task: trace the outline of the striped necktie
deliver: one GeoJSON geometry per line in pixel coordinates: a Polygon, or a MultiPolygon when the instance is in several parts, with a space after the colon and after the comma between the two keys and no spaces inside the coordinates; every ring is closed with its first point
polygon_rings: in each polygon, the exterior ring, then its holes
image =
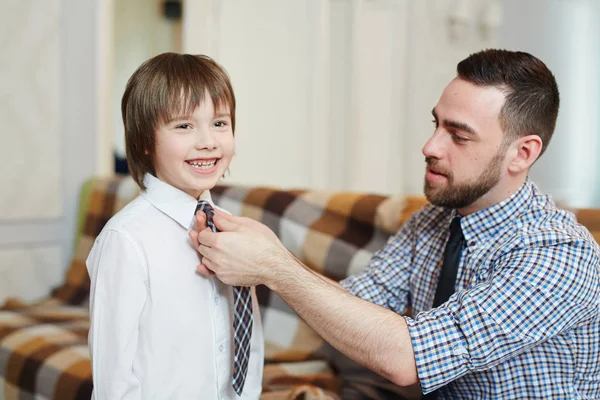
{"type": "MultiPolygon", "coordinates": [[[[241,395],[244,386],[248,368],[250,353],[250,341],[252,333],[253,322],[252,311],[252,300],[250,288],[248,287],[233,286],[234,308],[233,324],[234,338],[234,343],[232,385],[237,394],[241,395]]],[[[207,225],[213,232],[219,232],[213,221],[214,210],[210,203],[200,199],[196,208],[196,213],[199,209],[205,213],[207,225]]]]}

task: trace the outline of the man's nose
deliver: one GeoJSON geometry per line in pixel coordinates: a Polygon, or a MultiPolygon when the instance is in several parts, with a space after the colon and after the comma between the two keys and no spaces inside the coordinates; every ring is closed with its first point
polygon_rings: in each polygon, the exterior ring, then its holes
{"type": "Polygon", "coordinates": [[[440,132],[436,131],[423,147],[422,149],[422,153],[426,158],[430,158],[439,159],[443,157],[444,147],[443,141],[441,137],[440,132]]]}

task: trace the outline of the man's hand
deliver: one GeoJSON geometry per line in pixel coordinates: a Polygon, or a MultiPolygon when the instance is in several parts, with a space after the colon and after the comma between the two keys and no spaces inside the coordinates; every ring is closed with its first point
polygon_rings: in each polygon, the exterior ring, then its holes
{"type": "Polygon", "coordinates": [[[262,284],[268,284],[277,274],[276,267],[280,265],[282,260],[293,258],[270,229],[259,222],[249,218],[235,217],[215,209],[214,223],[221,232],[216,234],[206,227],[205,216],[202,212],[197,213],[194,230],[189,233],[193,243],[202,257],[202,262],[197,269],[199,273],[207,276],[216,274],[219,279],[228,285],[251,286],[262,284]]]}
{"type": "Polygon", "coordinates": [[[215,274],[220,280],[229,285],[249,286],[264,284],[277,293],[314,329],[327,341],[343,353],[381,375],[400,385],[415,384],[418,380],[415,359],[409,332],[404,318],[384,308],[353,296],[333,282],[313,272],[293,256],[267,227],[251,219],[230,216],[217,210],[213,221],[221,232],[215,233],[205,227],[205,215],[198,212],[196,230],[189,233],[203,258],[198,270],[203,275],[215,274]]]}

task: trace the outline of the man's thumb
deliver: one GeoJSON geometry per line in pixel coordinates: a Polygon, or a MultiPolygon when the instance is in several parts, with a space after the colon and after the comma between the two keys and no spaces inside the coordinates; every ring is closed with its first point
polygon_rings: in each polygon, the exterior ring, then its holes
{"type": "Polygon", "coordinates": [[[221,214],[215,214],[214,218],[213,216],[213,221],[218,229],[223,232],[229,232],[237,230],[237,229],[240,225],[225,217],[224,217],[223,213],[219,213],[221,214]]]}

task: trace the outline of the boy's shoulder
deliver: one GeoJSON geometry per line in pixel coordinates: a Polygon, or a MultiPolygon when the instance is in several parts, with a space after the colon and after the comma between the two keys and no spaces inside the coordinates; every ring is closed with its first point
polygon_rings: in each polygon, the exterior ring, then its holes
{"type": "Polygon", "coordinates": [[[156,213],[154,208],[142,195],[138,195],[136,198],[126,205],[114,215],[109,220],[104,227],[103,231],[111,230],[126,233],[133,233],[138,230],[152,225],[152,221],[159,217],[160,213],[156,213]]]}

